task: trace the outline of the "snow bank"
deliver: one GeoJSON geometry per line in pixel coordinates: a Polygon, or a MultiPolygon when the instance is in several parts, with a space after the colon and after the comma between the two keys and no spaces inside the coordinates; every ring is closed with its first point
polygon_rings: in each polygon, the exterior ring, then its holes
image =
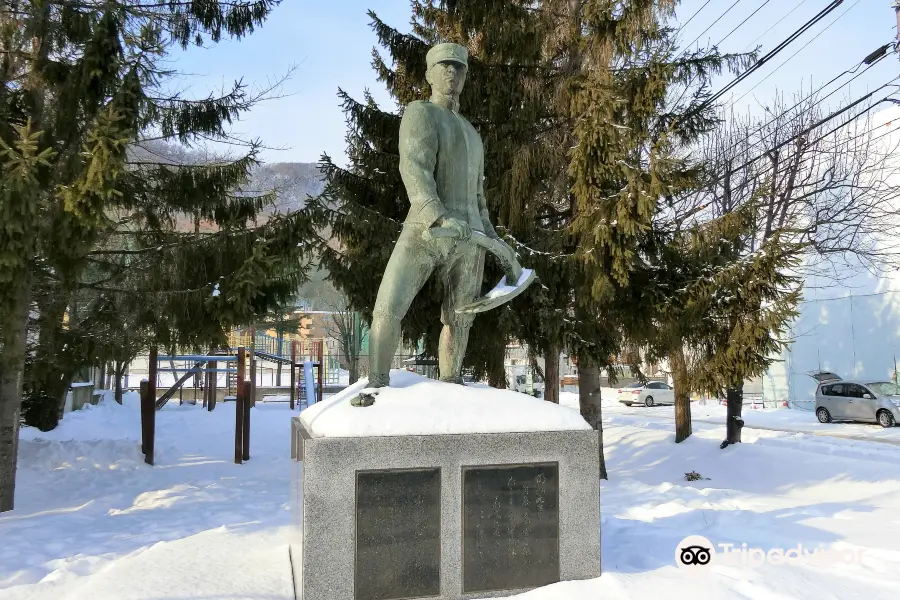
{"type": "Polygon", "coordinates": [[[20,440],[78,441],[107,440],[140,440],[140,395],[135,392],[125,392],[123,396],[123,405],[119,405],[114,401],[112,393],[105,395],[97,405],[86,404],[82,409],[65,413],[64,417],[57,428],[49,432],[44,432],[32,427],[23,427],[20,432],[20,440]]]}
{"type": "Polygon", "coordinates": [[[361,380],[333,397],[313,405],[301,413],[301,419],[313,437],[358,437],[404,435],[420,435],[585,430],[591,429],[577,411],[509,390],[499,390],[476,385],[463,386],[435,381],[407,371],[396,370],[391,372],[391,387],[380,391],[373,406],[363,408],[350,406],[351,399],[367,386],[368,379],[361,380]]]}

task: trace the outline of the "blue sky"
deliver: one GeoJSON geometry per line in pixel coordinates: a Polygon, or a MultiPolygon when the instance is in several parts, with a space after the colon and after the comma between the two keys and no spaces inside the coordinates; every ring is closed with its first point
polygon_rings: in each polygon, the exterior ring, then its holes
{"type": "MultiPolygon", "coordinates": [[[[232,130],[245,137],[261,138],[267,145],[285,149],[265,151],[265,161],[316,162],[324,151],[343,165],[346,124],[336,95],[339,86],[358,98],[369,88],[379,102],[391,103],[371,68],[371,50],[378,43],[369,25],[368,9],[374,10],[383,21],[408,32],[410,12],[407,0],[284,0],[261,29],[241,42],[228,41],[202,49],[193,48],[173,55],[173,67],[186,75],[177,84],[188,97],[204,96],[241,79],[255,87],[262,87],[297,66],[294,76],[282,87],[286,96],[258,105],[232,130]]],[[[894,40],[896,20],[889,0],[845,0],[839,8],[776,57],[772,63],[738,86],[730,97],[736,112],[757,112],[780,91],[790,98],[803,89],[815,88],[858,63],[879,46],[894,40]],[[820,36],[766,80],[762,80],[821,31],[820,36]],[[752,93],[738,99],[756,85],[752,93]]],[[[721,15],[726,15],[699,39],[701,43],[717,43],[758,7],[762,9],[722,43],[722,50],[743,51],[771,26],[776,25],[758,41],[764,54],[829,4],[830,0],[769,0],[741,0],[727,13],[734,0],[712,0],[680,34],[686,44],[698,36],[721,15]]],[[[900,62],[895,55],[887,58],[832,98],[858,97],[900,75],[900,62]]],[[[684,23],[706,0],[685,0],[678,10],[678,18],[684,23]]],[[[723,75],[721,86],[731,80],[723,75]]]]}

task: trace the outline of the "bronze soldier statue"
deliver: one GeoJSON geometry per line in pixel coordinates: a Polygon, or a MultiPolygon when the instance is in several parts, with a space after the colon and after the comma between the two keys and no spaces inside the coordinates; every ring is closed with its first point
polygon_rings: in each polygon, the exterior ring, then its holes
{"type": "Polygon", "coordinates": [[[533,272],[521,269],[511,249],[499,238],[490,222],[483,192],[484,156],[482,140],[470,122],[459,113],[459,97],[465,83],[468,67],[467,49],[457,44],[446,43],[434,46],[427,54],[427,78],[432,90],[431,100],[411,102],[404,112],[400,127],[400,171],[411,206],[379,287],[369,336],[370,356],[369,387],[351,401],[354,406],[370,406],[378,389],[389,385],[389,369],[401,337],[401,322],[415,297],[436,269],[443,280],[445,293],[441,317],[443,328],[439,345],[439,368],[441,381],[462,383],[461,368],[470,330],[476,313],[493,308],[521,292],[534,278],[533,272]],[[485,249],[497,255],[508,274],[496,293],[476,301],[482,283],[485,249]]]}

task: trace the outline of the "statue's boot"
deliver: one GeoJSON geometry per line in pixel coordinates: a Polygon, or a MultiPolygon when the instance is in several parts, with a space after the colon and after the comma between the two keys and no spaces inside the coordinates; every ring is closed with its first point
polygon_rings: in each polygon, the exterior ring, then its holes
{"type": "Polygon", "coordinates": [[[358,407],[367,407],[373,405],[380,389],[384,387],[389,387],[389,373],[383,374],[372,374],[369,378],[369,385],[353,398],[351,400],[351,406],[358,407]]]}

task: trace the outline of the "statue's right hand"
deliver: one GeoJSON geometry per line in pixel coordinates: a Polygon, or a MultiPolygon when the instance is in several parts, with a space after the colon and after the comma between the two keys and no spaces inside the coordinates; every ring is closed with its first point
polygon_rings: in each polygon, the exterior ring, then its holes
{"type": "Polygon", "coordinates": [[[448,217],[441,220],[440,227],[452,229],[456,231],[459,239],[463,241],[469,240],[471,236],[471,228],[468,223],[453,217],[448,217]]]}

